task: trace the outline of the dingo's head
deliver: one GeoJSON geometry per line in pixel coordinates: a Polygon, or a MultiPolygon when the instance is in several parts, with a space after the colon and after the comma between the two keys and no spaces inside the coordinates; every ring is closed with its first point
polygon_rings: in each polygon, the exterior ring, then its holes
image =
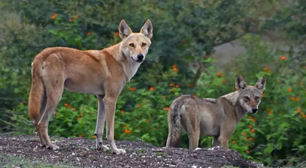
{"type": "Polygon", "coordinates": [[[261,97],[263,92],[265,88],[266,80],[265,76],[264,76],[260,79],[258,81],[255,85],[256,86],[247,86],[242,76],[239,75],[237,78],[236,83],[236,89],[238,90],[239,94],[238,100],[240,104],[244,110],[250,113],[257,113],[258,109],[258,107],[261,101],[261,97]]]}
{"type": "Polygon", "coordinates": [[[121,45],[121,49],[123,52],[128,58],[140,63],[144,61],[147,53],[148,53],[149,47],[151,43],[151,39],[153,35],[153,26],[150,20],[148,19],[143,26],[140,31],[140,33],[133,33],[129,26],[127,24],[124,20],[121,21],[119,25],[119,35],[122,40],[121,45]]]}

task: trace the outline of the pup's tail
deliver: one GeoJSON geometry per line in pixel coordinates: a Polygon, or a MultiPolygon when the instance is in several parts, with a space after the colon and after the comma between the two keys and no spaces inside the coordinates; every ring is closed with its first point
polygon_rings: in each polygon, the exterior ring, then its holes
{"type": "Polygon", "coordinates": [[[31,90],[29,95],[28,104],[28,114],[31,119],[34,120],[34,124],[37,124],[43,111],[45,107],[46,98],[44,86],[42,79],[41,72],[41,67],[43,62],[42,58],[38,57],[36,57],[33,62],[32,65],[32,79],[31,90]]]}
{"type": "Polygon", "coordinates": [[[168,136],[167,140],[166,147],[179,147],[180,138],[181,130],[181,117],[180,112],[181,104],[178,100],[178,102],[174,101],[170,107],[168,113],[168,136]]]}

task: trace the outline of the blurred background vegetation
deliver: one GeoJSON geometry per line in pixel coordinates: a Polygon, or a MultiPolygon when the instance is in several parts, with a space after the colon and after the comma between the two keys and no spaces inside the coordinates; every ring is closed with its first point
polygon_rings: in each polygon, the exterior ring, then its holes
{"type": "MultiPolygon", "coordinates": [[[[147,18],[152,20],[154,27],[154,34],[148,57],[132,80],[125,87],[117,102],[115,133],[115,140],[133,140],[140,139],[158,146],[164,146],[167,138],[167,110],[172,101],[181,94],[190,94],[200,97],[218,97],[234,90],[235,75],[239,74],[243,75],[247,83],[253,85],[261,75],[267,75],[267,85],[257,115],[246,115],[239,124],[229,143],[231,149],[235,149],[246,158],[272,166],[281,166],[288,165],[301,166],[305,165],[306,149],[306,77],[306,61],[305,57],[306,39],[306,1],[302,0],[197,0],[183,0],[169,1],[153,0],[149,1],[137,0],[130,1],[116,0],[89,0],[85,1],[75,0],[42,0],[38,1],[24,0],[5,0],[0,2],[0,133],[33,134],[34,129],[27,115],[27,101],[31,79],[31,63],[35,55],[47,47],[58,46],[72,47],[83,50],[88,49],[102,49],[119,42],[118,25],[121,19],[125,19],[133,31],[137,32],[147,18]]],[[[96,122],[97,99],[92,95],[65,92],[49,126],[49,134],[59,136],[95,138],[93,135],[96,122]]],[[[200,141],[200,147],[210,147],[212,138],[202,137],[200,141]]],[[[188,140],[187,135],[183,135],[181,145],[187,148],[188,140]]]]}

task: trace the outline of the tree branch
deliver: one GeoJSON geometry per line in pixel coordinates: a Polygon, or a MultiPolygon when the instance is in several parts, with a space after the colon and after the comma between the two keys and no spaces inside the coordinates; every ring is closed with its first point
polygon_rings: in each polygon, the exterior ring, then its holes
{"type": "Polygon", "coordinates": [[[231,42],[240,38],[244,36],[249,33],[251,33],[247,31],[247,32],[242,33],[242,34],[238,36],[237,35],[235,39],[231,39],[224,41],[223,41],[219,43],[214,43],[213,46],[216,47],[224,44],[227,43],[231,42]]]}

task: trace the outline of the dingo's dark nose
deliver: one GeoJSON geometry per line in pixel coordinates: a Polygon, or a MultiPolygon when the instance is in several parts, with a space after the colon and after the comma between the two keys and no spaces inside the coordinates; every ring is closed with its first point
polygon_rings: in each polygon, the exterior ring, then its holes
{"type": "Polygon", "coordinates": [[[255,107],[252,107],[252,112],[254,113],[258,111],[259,110],[255,107]]]}
{"type": "Polygon", "coordinates": [[[143,60],[144,56],[143,54],[138,54],[137,56],[138,60],[143,60]]]}

